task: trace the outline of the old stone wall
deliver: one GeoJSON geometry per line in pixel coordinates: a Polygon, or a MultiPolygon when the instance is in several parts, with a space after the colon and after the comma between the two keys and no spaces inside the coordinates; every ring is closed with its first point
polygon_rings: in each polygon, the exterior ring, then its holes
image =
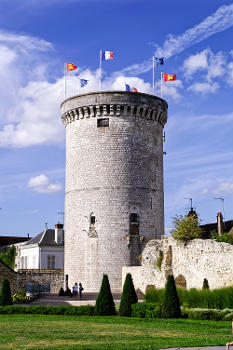
{"type": "Polygon", "coordinates": [[[86,291],[90,292],[99,290],[103,274],[108,274],[109,279],[112,290],[116,292],[121,290],[121,270],[123,265],[140,265],[139,257],[144,246],[143,238],[160,238],[164,230],[163,193],[163,128],[167,118],[167,103],[160,98],[146,94],[117,91],[107,91],[75,96],[64,101],[62,105],[62,119],[66,129],[66,180],[65,213],[66,228],[65,235],[65,274],[68,278],[70,288],[77,280],[82,282],[86,291]],[[138,220],[132,225],[130,221],[133,216],[138,220]]]}
{"type": "Polygon", "coordinates": [[[18,278],[17,273],[4,264],[5,263],[0,262],[0,294],[2,289],[2,284],[4,280],[4,279],[8,279],[10,283],[11,291],[12,294],[16,293],[19,288],[18,282],[18,278]]]}
{"type": "Polygon", "coordinates": [[[53,293],[58,293],[61,287],[64,287],[64,270],[49,270],[45,269],[35,270],[31,269],[33,270],[22,270],[18,273],[19,277],[19,283],[21,288],[25,288],[26,284],[35,282],[40,284],[41,285],[50,285],[50,292],[53,293]]]}
{"type": "Polygon", "coordinates": [[[202,287],[204,278],[207,278],[211,289],[233,285],[233,266],[232,262],[233,256],[233,246],[226,243],[219,243],[214,240],[205,240],[197,239],[192,241],[187,244],[179,243],[171,237],[160,240],[152,240],[147,243],[142,255],[142,266],[138,267],[123,267],[122,272],[122,282],[129,271],[132,275],[135,288],[145,293],[147,286],[153,286],[157,288],[164,288],[167,276],[173,273],[177,285],[188,289],[193,288],[201,289],[202,287]]]}

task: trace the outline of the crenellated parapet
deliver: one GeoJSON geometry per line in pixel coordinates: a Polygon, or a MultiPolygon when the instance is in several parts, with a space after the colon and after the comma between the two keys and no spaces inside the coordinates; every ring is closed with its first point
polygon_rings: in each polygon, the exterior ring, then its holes
{"type": "Polygon", "coordinates": [[[120,117],[118,116],[124,117],[133,116],[136,118],[140,118],[152,121],[156,121],[164,127],[167,120],[167,103],[163,100],[155,96],[139,93],[113,91],[107,91],[75,96],[66,100],[62,104],[62,120],[64,125],[66,126],[74,121],[86,118],[107,117],[120,117]]]}

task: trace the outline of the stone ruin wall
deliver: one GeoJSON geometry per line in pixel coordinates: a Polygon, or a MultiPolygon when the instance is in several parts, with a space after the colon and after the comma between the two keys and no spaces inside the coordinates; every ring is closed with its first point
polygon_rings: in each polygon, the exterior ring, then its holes
{"type": "Polygon", "coordinates": [[[201,289],[202,287],[204,278],[207,278],[210,288],[213,289],[233,285],[233,266],[232,262],[233,254],[233,246],[226,243],[219,243],[214,240],[206,240],[196,239],[186,244],[177,242],[172,237],[168,237],[161,240],[152,240],[147,243],[142,255],[142,266],[127,267],[123,267],[122,272],[122,280],[124,284],[126,274],[131,272],[134,282],[135,288],[145,293],[147,286],[153,286],[156,288],[164,288],[167,276],[172,273],[176,281],[176,285],[184,287],[188,289],[193,288],[201,289]]]}

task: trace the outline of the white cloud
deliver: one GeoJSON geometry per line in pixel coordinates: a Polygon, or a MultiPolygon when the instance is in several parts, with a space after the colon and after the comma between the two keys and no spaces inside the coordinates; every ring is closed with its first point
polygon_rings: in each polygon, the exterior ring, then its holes
{"type": "Polygon", "coordinates": [[[216,82],[211,83],[207,82],[198,82],[200,83],[195,83],[192,85],[188,87],[188,90],[196,93],[200,93],[204,95],[210,93],[215,93],[219,87],[219,84],[216,82]]]}
{"type": "Polygon", "coordinates": [[[215,195],[221,195],[233,193],[233,183],[231,182],[222,182],[220,183],[214,187],[210,189],[208,188],[204,188],[203,191],[204,194],[208,194],[209,193],[215,195]]]}
{"type": "Polygon", "coordinates": [[[34,191],[40,193],[51,193],[60,192],[63,188],[61,184],[57,182],[55,183],[50,183],[50,181],[48,177],[46,175],[42,174],[41,175],[34,177],[30,178],[28,182],[28,187],[34,191]]]}
{"type": "MultiPolygon", "coordinates": [[[[224,5],[217,9],[217,11],[203,20],[203,21],[196,25],[192,27],[179,36],[175,36],[170,34],[167,39],[164,43],[162,47],[156,46],[155,56],[168,58],[173,56],[198,43],[217,33],[224,31],[229,28],[233,26],[233,4],[229,5],[224,5]]],[[[121,70],[120,74],[131,74],[136,75],[144,73],[148,71],[152,68],[152,60],[151,58],[139,64],[134,64],[121,70]]]]}
{"type": "Polygon", "coordinates": [[[226,81],[227,81],[229,85],[233,86],[233,62],[231,62],[228,64],[226,78],[227,76],[226,81]]]}
{"type": "Polygon", "coordinates": [[[191,76],[191,75],[199,70],[206,70],[208,67],[208,57],[207,59],[208,50],[205,50],[201,52],[194,55],[192,55],[184,61],[183,67],[186,76],[191,76]]]}

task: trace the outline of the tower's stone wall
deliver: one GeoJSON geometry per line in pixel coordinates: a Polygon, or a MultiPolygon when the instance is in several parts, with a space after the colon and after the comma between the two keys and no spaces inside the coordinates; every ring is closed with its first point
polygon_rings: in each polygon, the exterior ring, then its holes
{"type": "Polygon", "coordinates": [[[65,274],[69,278],[68,283],[70,287],[76,282],[82,282],[86,291],[94,291],[99,290],[103,273],[108,274],[112,291],[121,291],[121,266],[139,265],[141,252],[146,241],[151,238],[160,238],[164,231],[163,184],[163,128],[167,118],[167,103],[162,99],[149,95],[137,93],[113,91],[86,94],[73,97],[64,101],[62,105],[62,119],[66,129],[66,186],[65,209],[65,274]]]}

